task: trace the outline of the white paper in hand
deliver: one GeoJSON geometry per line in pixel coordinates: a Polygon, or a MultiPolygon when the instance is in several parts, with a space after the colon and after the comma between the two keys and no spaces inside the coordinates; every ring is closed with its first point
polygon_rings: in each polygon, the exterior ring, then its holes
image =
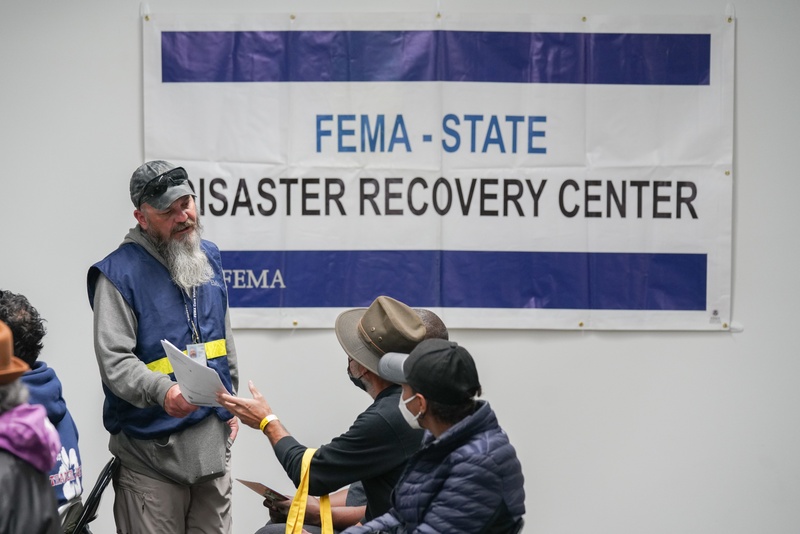
{"type": "Polygon", "coordinates": [[[215,399],[218,391],[227,392],[218,374],[211,368],[194,361],[167,340],[160,340],[172,367],[183,396],[189,403],[199,406],[220,406],[215,399]]]}

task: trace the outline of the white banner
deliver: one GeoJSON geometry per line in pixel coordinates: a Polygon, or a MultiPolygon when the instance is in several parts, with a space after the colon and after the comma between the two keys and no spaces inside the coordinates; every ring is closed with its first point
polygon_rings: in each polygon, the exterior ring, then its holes
{"type": "Polygon", "coordinates": [[[734,39],[735,22],[724,17],[589,17],[428,13],[390,15],[377,13],[191,17],[150,14],[144,21],[145,156],[184,165],[194,186],[205,234],[221,248],[235,327],[330,327],[341,310],[366,305],[382,293],[439,312],[450,328],[659,329],[726,330],[730,321],[734,39]]]}

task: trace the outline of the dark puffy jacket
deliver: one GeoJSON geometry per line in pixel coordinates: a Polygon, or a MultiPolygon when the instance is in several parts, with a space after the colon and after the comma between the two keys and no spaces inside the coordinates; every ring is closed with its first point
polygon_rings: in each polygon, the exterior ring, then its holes
{"type": "Polygon", "coordinates": [[[422,448],[411,460],[392,497],[392,510],[362,526],[348,529],[347,534],[376,532],[413,533],[451,532],[466,533],[513,532],[517,523],[525,512],[524,503],[523,474],[514,449],[487,402],[481,401],[477,411],[442,434],[438,440],[426,431],[422,448]]]}

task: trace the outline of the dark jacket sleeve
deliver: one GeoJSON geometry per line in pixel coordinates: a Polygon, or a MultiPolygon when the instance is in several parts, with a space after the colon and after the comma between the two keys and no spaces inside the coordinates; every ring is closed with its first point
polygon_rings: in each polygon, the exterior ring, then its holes
{"type": "MultiPolygon", "coordinates": [[[[372,478],[386,472],[404,459],[397,456],[397,443],[400,438],[392,427],[379,413],[368,410],[359,415],[347,432],[333,439],[329,444],[319,447],[312,458],[309,485],[309,494],[317,496],[327,494],[355,481],[372,478]]],[[[274,446],[276,456],[295,485],[299,485],[302,456],[307,448],[290,436],[282,439],[274,446]]]]}

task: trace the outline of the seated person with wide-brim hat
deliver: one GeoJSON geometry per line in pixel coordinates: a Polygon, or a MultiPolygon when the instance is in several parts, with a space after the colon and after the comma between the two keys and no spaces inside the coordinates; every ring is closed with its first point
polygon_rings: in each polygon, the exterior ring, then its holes
{"type": "MultiPolygon", "coordinates": [[[[361,481],[367,500],[366,509],[358,513],[342,501],[343,491],[331,496],[334,528],[343,528],[380,515],[388,510],[390,495],[409,458],[419,448],[422,432],[408,426],[397,408],[401,390],[400,386],[384,379],[378,373],[378,363],[385,353],[398,351],[409,352],[420,342],[430,337],[447,337],[447,330],[439,317],[429,310],[416,310],[390,297],[380,295],[369,307],[347,310],[338,316],[335,327],[336,335],[347,356],[348,380],[371,396],[373,403],[359,415],[347,431],[318,448],[311,458],[308,493],[313,496],[327,495],[356,481],[361,481]]],[[[239,417],[244,424],[262,431],[268,438],[278,459],[296,486],[300,483],[302,458],[307,448],[292,436],[273,412],[271,406],[250,381],[249,387],[253,398],[247,399],[222,393],[218,398],[220,404],[239,417]]],[[[318,502],[310,498],[306,511],[306,525],[318,520],[318,502]]]]}

